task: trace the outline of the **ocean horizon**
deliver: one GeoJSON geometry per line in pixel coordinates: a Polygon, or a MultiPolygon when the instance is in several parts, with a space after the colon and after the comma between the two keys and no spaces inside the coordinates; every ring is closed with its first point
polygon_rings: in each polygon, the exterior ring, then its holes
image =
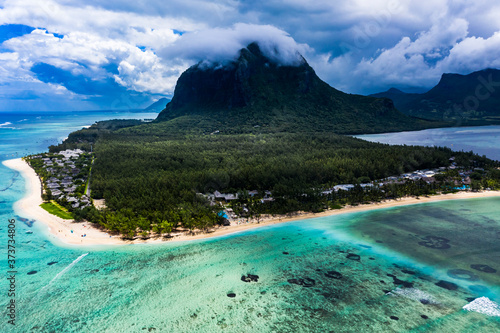
{"type": "MultiPolygon", "coordinates": [[[[16,172],[0,165],[0,216],[5,223],[0,227],[0,242],[8,244],[8,221],[15,218],[16,262],[16,326],[8,326],[6,315],[2,324],[6,332],[230,332],[319,332],[338,331],[347,332],[456,331],[493,332],[500,327],[500,309],[494,307],[500,302],[500,250],[497,245],[500,238],[500,198],[452,200],[288,222],[215,238],[174,243],[114,246],[70,246],[50,242],[43,224],[14,213],[12,204],[24,196],[24,179],[16,172]],[[258,282],[242,282],[241,277],[248,274],[258,275],[258,282]],[[476,311],[462,309],[470,303],[476,311]],[[483,296],[492,303],[480,301],[483,296]]],[[[154,118],[154,114],[126,112],[64,113],[35,113],[0,116],[0,161],[46,151],[49,145],[59,143],[71,132],[99,120],[121,118],[154,118]]],[[[476,127],[477,142],[481,135],[491,136],[491,128],[476,127]]],[[[7,310],[8,297],[1,297],[0,306],[7,310]]],[[[1,265],[8,266],[6,253],[1,265]]],[[[453,129],[455,136],[461,130],[453,129]]]]}

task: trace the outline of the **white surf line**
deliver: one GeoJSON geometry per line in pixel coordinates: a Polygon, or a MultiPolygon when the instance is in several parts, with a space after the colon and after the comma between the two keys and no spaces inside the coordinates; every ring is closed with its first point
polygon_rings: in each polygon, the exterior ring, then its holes
{"type": "Polygon", "coordinates": [[[56,280],[69,270],[81,260],[90,253],[86,253],[81,255],[71,263],[65,268],[57,274],[56,275],[49,283],[38,292],[37,296],[51,286],[54,281],[56,280]]]}
{"type": "Polygon", "coordinates": [[[500,317],[500,305],[490,300],[489,298],[485,297],[480,297],[471,302],[463,307],[463,309],[468,311],[472,311],[484,314],[488,316],[500,317]]]}

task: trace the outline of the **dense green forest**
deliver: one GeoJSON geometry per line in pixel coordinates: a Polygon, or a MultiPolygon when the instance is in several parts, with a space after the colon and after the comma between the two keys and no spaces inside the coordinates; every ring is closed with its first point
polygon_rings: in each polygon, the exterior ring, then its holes
{"type": "Polygon", "coordinates": [[[173,97],[153,123],[117,120],[97,123],[89,128],[72,133],[63,144],[50,147],[50,153],[77,148],[94,151],[90,188],[92,199],[105,199],[107,209],[97,210],[93,206],[72,211],[76,219],[85,219],[132,238],[137,234],[166,233],[181,227],[187,229],[205,229],[223,221],[221,211],[228,200],[233,211],[243,217],[258,217],[263,214],[290,214],[301,210],[316,212],[331,208],[410,195],[426,195],[453,190],[463,182],[463,175],[449,173],[432,182],[418,181],[400,181],[381,186],[373,183],[387,177],[417,170],[450,166],[453,157],[453,168],[475,172],[473,182],[468,181],[473,189],[498,186],[500,179],[498,163],[470,153],[456,153],[444,148],[394,146],[372,143],[339,134],[377,133],[447,126],[446,122],[415,119],[399,112],[390,99],[369,97],[344,93],[330,86],[319,78],[302,56],[295,65],[283,65],[267,57],[256,43],[241,49],[234,60],[224,64],[209,64],[202,62],[189,68],[178,79],[173,97]],[[337,184],[352,184],[351,190],[324,192],[337,184]],[[230,194],[222,200],[221,193],[230,194]]]}
{"type": "Polygon", "coordinates": [[[456,164],[465,168],[485,168],[484,174],[479,175],[478,182],[490,180],[485,186],[499,186],[500,170],[496,170],[498,163],[471,153],[457,153],[445,148],[429,148],[414,146],[392,146],[367,142],[356,138],[326,133],[296,133],[206,134],[177,131],[155,131],[161,124],[148,124],[111,131],[110,125],[101,124],[74,133],[66,142],[51,150],[89,146],[93,142],[95,157],[90,186],[93,199],[106,199],[107,209],[102,211],[89,207],[74,212],[76,218],[83,218],[131,237],[141,232],[145,237],[150,231],[168,233],[179,227],[190,229],[205,229],[222,221],[218,213],[223,208],[218,204],[211,204],[204,194],[214,192],[239,193],[239,199],[231,203],[234,211],[248,217],[266,214],[279,214],[292,213],[300,210],[317,212],[347,204],[354,204],[412,195],[426,195],[453,189],[452,174],[433,184],[428,184],[422,181],[388,185],[366,189],[356,186],[352,191],[341,191],[322,196],[321,191],[339,184],[369,182],[415,170],[448,166],[453,155],[456,164]],[[271,191],[274,200],[262,203],[260,199],[266,190],[271,191]],[[258,190],[259,194],[253,197],[248,196],[249,190],[258,190]]]}

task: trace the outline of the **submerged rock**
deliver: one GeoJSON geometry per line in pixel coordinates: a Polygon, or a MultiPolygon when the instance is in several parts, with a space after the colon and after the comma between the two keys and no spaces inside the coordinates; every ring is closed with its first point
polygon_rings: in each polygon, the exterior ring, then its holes
{"type": "Polygon", "coordinates": [[[304,278],[304,281],[302,285],[305,287],[311,287],[315,285],[315,280],[310,278],[304,278]]]}
{"type": "Polygon", "coordinates": [[[349,253],[346,258],[351,260],[360,261],[360,256],[356,254],[350,253],[349,253]]]}
{"type": "Polygon", "coordinates": [[[292,284],[296,284],[305,287],[311,287],[315,285],[315,280],[310,278],[309,278],[305,277],[307,278],[292,279],[288,279],[287,281],[292,284]]]}
{"type": "Polygon", "coordinates": [[[391,277],[393,279],[393,283],[397,285],[402,285],[404,287],[409,288],[413,288],[413,283],[411,282],[405,281],[398,278],[395,275],[391,274],[387,274],[387,276],[391,277]]]}
{"type": "Polygon", "coordinates": [[[417,272],[409,270],[403,269],[402,268],[401,272],[409,275],[415,275],[416,273],[417,272]]]}
{"type": "Polygon", "coordinates": [[[434,284],[440,287],[448,290],[452,290],[453,291],[458,289],[458,287],[457,285],[453,283],[448,281],[441,280],[438,282],[434,284]]]}
{"type": "Polygon", "coordinates": [[[486,273],[496,273],[497,271],[497,270],[487,265],[481,264],[472,264],[469,266],[473,269],[486,273]]]}
{"type": "Polygon", "coordinates": [[[479,277],[472,272],[462,269],[451,269],[453,270],[448,270],[447,275],[455,279],[471,281],[475,281],[479,280],[479,277]]]}
{"type": "Polygon", "coordinates": [[[259,277],[258,275],[248,274],[245,276],[244,274],[241,278],[242,281],[245,282],[258,282],[259,277]]]}

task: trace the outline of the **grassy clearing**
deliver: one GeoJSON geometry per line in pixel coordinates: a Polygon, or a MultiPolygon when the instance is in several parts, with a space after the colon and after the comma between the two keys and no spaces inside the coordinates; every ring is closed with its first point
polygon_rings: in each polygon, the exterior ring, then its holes
{"type": "Polygon", "coordinates": [[[63,207],[56,203],[52,201],[53,202],[43,203],[39,206],[41,207],[51,214],[52,214],[61,218],[66,219],[73,219],[73,215],[69,212],[63,207]]]}

